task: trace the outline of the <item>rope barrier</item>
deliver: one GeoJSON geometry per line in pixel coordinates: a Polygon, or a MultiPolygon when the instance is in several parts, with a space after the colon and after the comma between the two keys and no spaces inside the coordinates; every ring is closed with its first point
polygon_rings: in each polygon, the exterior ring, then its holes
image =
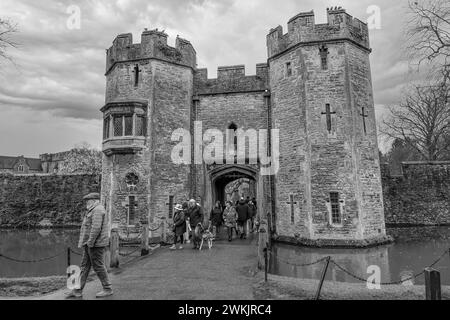
{"type": "Polygon", "coordinates": [[[6,256],[0,253],[0,257],[4,258],[4,259],[19,263],[36,263],[51,260],[61,255],[66,253],[66,250],[63,251],[53,256],[45,258],[40,259],[28,260],[23,260],[6,256]]]}
{"type": "Polygon", "coordinates": [[[292,263],[288,261],[280,259],[277,256],[276,260],[281,262],[292,266],[302,267],[306,267],[315,265],[320,263],[326,260],[328,258],[326,257],[322,258],[313,262],[309,263],[300,264],[292,263]]]}
{"type": "Polygon", "coordinates": [[[74,254],[80,256],[82,256],[82,253],[76,251],[71,248],[70,247],[70,251],[74,254]]]}
{"type": "Polygon", "coordinates": [[[123,257],[127,257],[130,256],[135,253],[141,249],[139,246],[138,248],[135,248],[137,249],[129,253],[125,254],[123,254],[119,252],[119,255],[123,257]]]}
{"type": "MultiPolygon", "coordinates": [[[[351,277],[359,281],[364,282],[368,280],[351,272],[333,260],[330,260],[331,265],[332,264],[345,273],[351,277]]],[[[380,285],[399,285],[403,283],[417,278],[423,275],[425,272],[424,270],[412,276],[405,279],[399,281],[380,283],[380,285]]],[[[320,263],[328,258],[326,257],[311,263],[299,264],[292,263],[281,259],[277,258],[277,260],[283,263],[294,266],[303,267],[311,266],[320,263]]],[[[448,254],[450,249],[446,249],[439,258],[436,259],[432,264],[427,267],[432,268],[444,258],[448,254]]]]}
{"type": "Polygon", "coordinates": [[[150,232],[154,232],[159,230],[162,226],[163,225],[159,225],[156,229],[149,229],[150,232]]]}

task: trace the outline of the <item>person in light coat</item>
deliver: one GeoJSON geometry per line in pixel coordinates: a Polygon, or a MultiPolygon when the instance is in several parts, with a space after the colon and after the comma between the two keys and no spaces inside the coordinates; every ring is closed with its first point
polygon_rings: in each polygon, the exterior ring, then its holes
{"type": "Polygon", "coordinates": [[[112,287],[105,264],[105,255],[109,242],[109,236],[108,223],[105,209],[100,203],[100,195],[97,193],[91,193],[83,198],[86,202],[87,212],[83,219],[81,227],[79,242],[78,247],[83,249],[82,259],[81,263],[80,288],[72,290],[68,295],[68,298],[81,298],[83,290],[86,284],[91,268],[93,268],[101,282],[103,290],[96,295],[97,298],[103,298],[113,295],[112,287]]]}

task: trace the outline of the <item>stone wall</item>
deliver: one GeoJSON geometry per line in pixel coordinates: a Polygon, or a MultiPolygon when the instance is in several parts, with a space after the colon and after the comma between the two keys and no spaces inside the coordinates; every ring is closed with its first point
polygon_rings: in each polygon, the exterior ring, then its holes
{"type": "Polygon", "coordinates": [[[76,224],[80,223],[81,214],[85,208],[82,200],[83,196],[91,192],[100,192],[100,176],[90,175],[22,175],[0,174],[0,226],[4,227],[9,226],[23,227],[36,225],[45,220],[54,225],[63,225],[76,224]]]}
{"type": "Polygon", "coordinates": [[[450,162],[433,162],[429,163],[419,162],[406,162],[402,164],[402,175],[393,176],[389,172],[387,164],[382,166],[382,171],[383,191],[385,207],[385,218],[388,226],[415,225],[429,225],[450,224],[450,162]]]}
{"type": "MultiPolygon", "coordinates": [[[[234,149],[234,137],[226,132],[233,124],[237,130],[241,129],[249,133],[254,130],[257,135],[260,129],[268,129],[268,108],[266,104],[264,95],[268,87],[268,64],[257,64],[256,75],[246,75],[244,65],[218,67],[218,77],[214,79],[207,79],[207,69],[197,69],[194,80],[196,98],[194,120],[201,122],[202,133],[212,129],[218,130],[222,133],[223,157],[234,149]]],[[[197,193],[208,214],[212,208],[216,195],[216,187],[211,180],[210,172],[204,165],[196,165],[194,169],[195,182],[194,182],[197,193]]],[[[255,183],[260,189],[258,201],[261,209],[266,198],[263,191],[264,180],[258,174],[255,183]]],[[[257,145],[247,143],[239,146],[245,148],[246,157],[250,156],[250,150],[258,152],[257,145]]],[[[261,142],[256,136],[257,144],[261,142]]]]}

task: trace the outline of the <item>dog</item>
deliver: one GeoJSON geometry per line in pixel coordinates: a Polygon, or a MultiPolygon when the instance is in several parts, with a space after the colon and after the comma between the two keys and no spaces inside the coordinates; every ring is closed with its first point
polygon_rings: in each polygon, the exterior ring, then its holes
{"type": "Polygon", "coordinates": [[[208,229],[205,230],[201,224],[198,224],[196,228],[194,233],[196,238],[200,240],[200,244],[199,251],[201,251],[205,242],[208,244],[209,251],[210,250],[211,250],[213,243],[214,236],[212,232],[208,229]]]}
{"type": "MultiPolygon", "coordinates": [[[[193,239],[192,239],[194,244],[197,246],[200,242],[201,243],[204,231],[204,229],[201,223],[198,223],[195,228],[194,230],[193,239]]],[[[200,249],[201,251],[201,247],[200,245],[200,249]]]]}

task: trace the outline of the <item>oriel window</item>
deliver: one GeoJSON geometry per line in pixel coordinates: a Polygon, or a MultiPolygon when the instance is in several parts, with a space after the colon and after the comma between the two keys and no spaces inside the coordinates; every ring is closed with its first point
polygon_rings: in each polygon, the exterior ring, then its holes
{"type": "Polygon", "coordinates": [[[138,116],[140,115],[136,116],[136,124],[135,135],[138,136],[146,136],[146,117],[144,116],[138,116]]]}
{"type": "Polygon", "coordinates": [[[110,124],[111,120],[109,116],[104,119],[104,123],[103,134],[104,140],[108,139],[110,135],[110,124]]]}
{"type": "Polygon", "coordinates": [[[115,137],[128,136],[133,136],[133,115],[116,115],[113,117],[114,121],[114,135],[115,137]]]}
{"type": "Polygon", "coordinates": [[[113,117],[114,125],[114,136],[117,137],[123,136],[123,116],[121,115],[117,115],[113,117]]]}

